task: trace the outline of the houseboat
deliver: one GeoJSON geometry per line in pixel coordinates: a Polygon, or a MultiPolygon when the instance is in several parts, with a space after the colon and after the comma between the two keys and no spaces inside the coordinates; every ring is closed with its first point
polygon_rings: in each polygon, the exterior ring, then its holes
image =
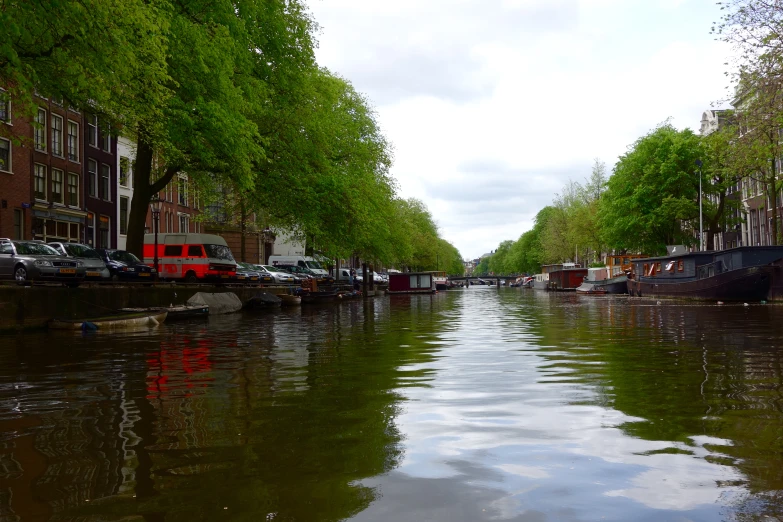
{"type": "Polygon", "coordinates": [[[549,280],[548,282],[550,291],[573,291],[582,284],[587,274],[588,270],[587,268],[563,268],[559,270],[554,270],[549,273],[549,280]]]}
{"type": "Polygon", "coordinates": [[[729,301],[759,301],[767,299],[775,270],[772,263],[783,259],[783,246],[773,246],[755,247],[740,247],[718,252],[696,252],[660,257],[637,259],[633,261],[634,269],[627,283],[628,293],[633,296],[648,297],[672,297],[729,301]]]}
{"type": "Polygon", "coordinates": [[[432,272],[433,279],[434,279],[437,290],[448,290],[451,286],[448,280],[447,272],[439,271],[437,272],[432,272]]]}
{"type": "Polygon", "coordinates": [[[413,272],[409,273],[389,273],[389,285],[387,290],[389,294],[416,293],[434,293],[436,290],[436,282],[432,272],[413,272]]]}
{"type": "Polygon", "coordinates": [[[586,276],[582,284],[576,288],[576,292],[581,294],[598,295],[627,293],[627,277],[623,272],[614,277],[610,277],[610,267],[606,266],[607,267],[589,268],[586,276]]]}
{"type": "Polygon", "coordinates": [[[534,289],[545,290],[551,290],[549,283],[551,272],[565,269],[580,268],[580,264],[570,263],[561,263],[559,264],[541,265],[542,272],[533,276],[533,280],[532,285],[534,289]]]}

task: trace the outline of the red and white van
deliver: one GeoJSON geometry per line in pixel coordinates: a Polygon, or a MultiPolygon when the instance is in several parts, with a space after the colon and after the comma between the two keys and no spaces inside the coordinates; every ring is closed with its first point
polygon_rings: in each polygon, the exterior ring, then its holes
{"type": "MultiPolygon", "coordinates": [[[[235,277],[237,265],[225,240],[220,236],[209,234],[185,233],[181,234],[173,233],[158,234],[158,273],[160,279],[171,279],[192,282],[211,280],[231,279],[235,277]]],[[[144,262],[154,267],[154,248],[155,238],[154,234],[145,234],[144,243],[144,262]]]]}

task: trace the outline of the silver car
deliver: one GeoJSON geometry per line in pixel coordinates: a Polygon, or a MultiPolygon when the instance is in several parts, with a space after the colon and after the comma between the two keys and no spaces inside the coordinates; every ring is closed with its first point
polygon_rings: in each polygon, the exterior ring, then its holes
{"type": "Polygon", "coordinates": [[[66,257],[77,259],[83,263],[86,271],[85,279],[90,280],[108,280],[110,277],[110,272],[105,263],[98,252],[86,245],[76,243],[58,242],[51,242],[47,244],[55,249],[62,255],[66,257]]]}
{"type": "Polygon", "coordinates": [[[19,284],[28,284],[35,281],[48,281],[61,282],[71,286],[78,286],[84,279],[86,271],[83,262],[61,256],[57,251],[40,241],[12,240],[5,238],[0,238],[0,279],[13,279],[19,284]]]}
{"type": "Polygon", "coordinates": [[[290,284],[296,282],[297,278],[293,275],[283,270],[271,265],[255,265],[261,270],[268,273],[274,277],[276,283],[290,284]]]}

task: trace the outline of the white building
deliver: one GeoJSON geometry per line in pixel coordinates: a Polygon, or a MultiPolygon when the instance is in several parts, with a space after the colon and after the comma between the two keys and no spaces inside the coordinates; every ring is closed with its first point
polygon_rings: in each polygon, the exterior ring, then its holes
{"type": "Polygon", "coordinates": [[[124,137],[119,137],[117,143],[117,153],[118,163],[117,167],[118,177],[118,213],[116,221],[118,228],[118,235],[117,248],[123,251],[126,247],[127,233],[127,224],[130,211],[130,206],[133,195],[133,166],[136,154],[136,145],[130,140],[124,137]]]}

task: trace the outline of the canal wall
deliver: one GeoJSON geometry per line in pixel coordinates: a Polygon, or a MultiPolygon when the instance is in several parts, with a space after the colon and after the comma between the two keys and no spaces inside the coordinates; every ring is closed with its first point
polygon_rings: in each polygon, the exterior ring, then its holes
{"type": "Polygon", "coordinates": [[[0,286],[0,331],[43,328],[50,319],[57,318],[71,319],[93,317],[110,314],[121,308],[135,308],[158,307],[185,304],[188,299],[198,292],[210,292],[214,293],[233,292],[244,303],[259,292],[267,292],[277,294],[288,292],[286,287],[231,287],[206,285],[157,284],[149,286],[123,285],[91,286],[83,285],[77,288],[71,288],[55,286],[26,286],[6,285],[0,286]]]}

